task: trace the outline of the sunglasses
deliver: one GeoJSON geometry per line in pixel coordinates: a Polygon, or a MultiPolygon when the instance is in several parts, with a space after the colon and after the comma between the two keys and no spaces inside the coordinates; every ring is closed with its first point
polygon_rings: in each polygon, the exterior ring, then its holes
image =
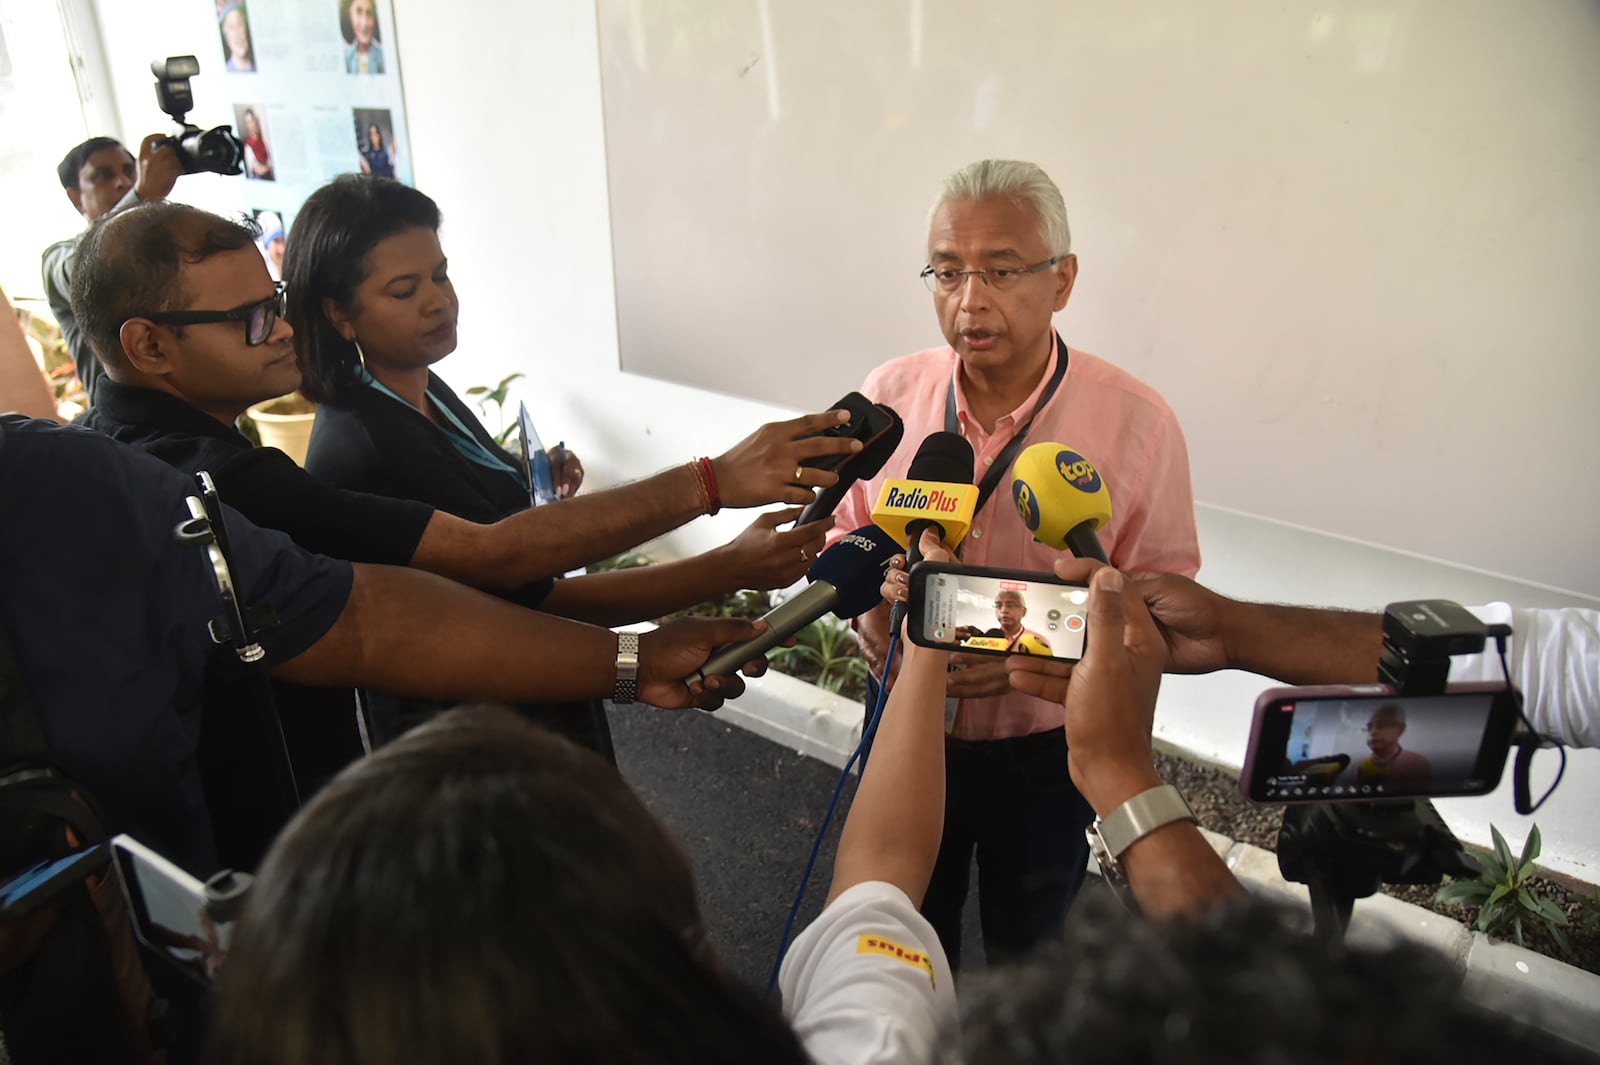
{"type": "Polygon", "coordinates": [[[285,291],[282,283],[277,283],[271,297],[227,311],[192,310],[151,313],[137,316],[159,324],[176,325],[188,325],[240,321],[246,323],[246,345],[255,346],[265,343],[271,335],[279,318],[285,314],[285,291]]]}

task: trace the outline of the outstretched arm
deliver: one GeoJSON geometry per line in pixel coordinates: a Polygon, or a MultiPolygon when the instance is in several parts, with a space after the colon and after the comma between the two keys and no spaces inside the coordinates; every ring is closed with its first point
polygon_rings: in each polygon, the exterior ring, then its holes
{"type": "MultiPolygon", "coordinates": [[[[1185,577],[1169,574],[1126,574],[1124,580],[1152,616],[1165,647],[1167,673],[1195,674],[1227,669],[1247,670],[1291,684],[1367,683],[1375,679],[1382,643],[1382,614],[1245,602],[1225,597],[1185,577]]],[[[1053,702],[1065,699],[1073,666],[1043,658],[1013,657],[1006,660],[1012,688],[1053,702]]],[[[1055,572],[1066,580],[1086,580],[1101,567],[1097,562],[1062,556],[1055,564],[1055,572]]]]}
{"type": "MultiPolygon", "coordinates": [[[[1090,637],[1083,660],[1074,669],[1063,706],[1072,780],[1100,817],[1107,817],[1134,796],[1163,783],[1154,766],[1150,736],[1164,653],[1163,640],[1136,589],[1114,569],[1101,568],[1092,576],[1088,614],[1090,637]]],[[[1162,917],[1200,910],[1243,894],[1241,887],[1193,822],[1178,821],[1159,828],[1132,843],[1118,858],[1133,893],[1147,916],[1162,917]]]]}
{"type": "MultiPolygon", "coordinates": [[[[556,701],[609,696],[615,691],[618,638],[612,631],[530,611],[428,573],[397,567],[357,565],[351,594],[337,622],[310,648],[274,669],[275,675],[307,685],[372,687],[402,695],[433,698],[556,701]]],[[[687,688],[681,679],[694,673],[717,646],[750,639],[761,630],[753,623],[728,619],[690,619],[671,623],[640,638],[638,693],[640,701],[669,709],[698,705],[711,709],[744,691],[738,677],[713,677],[687,688]]]]}
{"type": "MultiPolygon", "coordinates": [[[[903,661],[882,716],[869,763],[863,773],[838,846],[828,902],[860,882],[881,881],[896,885],[919,907],[927,888],[942,837],[944,806],[944,700],[948,653],[901,641],[903,661]]],[[[925,560],[951,561],[955,559],[932,531],[924,532],[921,546],[925,560]]],[[[903,560],[898,558],[885,583],[885,595],[905,599],[903,560]]]]}
{"type": "Polygon", "coordinates": [[[794,520],[801,513],[797,507],[762,515],[732,542],[688,559],[559,580],[540,606],[544,611],[600,625],[618,625],[659,618],[667,614],[742,589],[764,590],[785,587],[802,577],[822,549],[824,534],[832,524],[832,517],[794,529],[778,531],[777,526],[794,520]]]}
{"type": "Polygon", "coordinates": [[[1129,576],[1160,628],[1169,651],[1169,672],[1199,673],[1228,668],[1246,670],[1292,684],[1364,683],[1374,680],[1382,644],[1382,614],[1245,602],[1222,596],[1189,579],[1169,574],[1129,576]]]}
{"type": "MultiPolygon", "coordinates": [[[[670,531],[709,510],[692,463],[634,483],[520,512],[487,527],[439,513],[429,523],[411,561],[413,565],[481,588],[516,588],[615,555],[670,531]]],[[[806,459],[860,450],[859,440],[814,435],[848,420],[848,411],[830,411],[766,425],[711,463],[721,506],[742,509],[778,502],[799,506],[812,501],[814,488],[836,484],[837,474],[801,466],[806,459]]]]}

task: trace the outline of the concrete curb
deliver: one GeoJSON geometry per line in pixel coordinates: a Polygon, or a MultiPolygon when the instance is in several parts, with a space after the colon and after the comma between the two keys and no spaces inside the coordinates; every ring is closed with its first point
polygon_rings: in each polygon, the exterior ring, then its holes
{"type": "MultiPolygon", "coordinates": [[[[1398,934],[1438,950],[1463,972],[1463,994],[1480,1005],[1533,1024],[1588,1051],[1600,1051],[1600,976],[1511,944],[1497,941],[1419,906],[1381,894],[1356,901],[1348,934],[1352,942],[1373,945],[1388,943],[1398,934]]],[[[724,721],[841,768],[859,743],[862,723],[861,705],[779,672],[749,681],[746,694],[717,712],[724,721]]],[[[1283,880],[1274,853],[1203,829],[1204,835],[1249,891],[1309,908],[1308,888],[1283,880]]],[[[1090,871],[1099,873],[1091,859],[1090,871]]]]}

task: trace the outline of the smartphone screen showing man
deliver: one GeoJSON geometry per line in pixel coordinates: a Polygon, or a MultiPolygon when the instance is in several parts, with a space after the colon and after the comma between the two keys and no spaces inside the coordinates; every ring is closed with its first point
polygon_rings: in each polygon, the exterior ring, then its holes
{"type": "Polygon", "coordinates": [[[923,562],[912,573],[909,617],[911,640],[921,645],[965,652],[997,655],[1026,654],[1075,661],[1083,656],[1087,623],[1087,587],[1061,582],[1047,574],[923,562]]]}
{"type": "Polygon", "coordinates": [[[1485,794],[1495,788],[1503,770],[1516,710],[1504,690],[1475,686],[1435,695],[1397,696],[1381,685],[1354,688],[1278,689],[1264,694],[1259,702],[1243,779],[1247,796],[1256,802],[1333,801],[1485,794]]]}

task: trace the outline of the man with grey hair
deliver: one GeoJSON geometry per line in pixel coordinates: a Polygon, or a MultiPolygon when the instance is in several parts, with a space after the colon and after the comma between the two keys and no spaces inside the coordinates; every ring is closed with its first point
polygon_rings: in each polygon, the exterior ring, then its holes
{"type": "MultiPolygon", "coordinates": [[[[865,524],[885,478],[901,477],[926,435],[942,430],[958,432],[973,445],[982,501],[961,551],[964,563],[1048,572],[1059,550],[1038,543],[1004,498],[1009,468],[1023,445],[1045,441],[1065,443],[1094,462],[1114,501],[1113,519],[1098,533],[1112,563],[1123,570],[1196,573],[1199,563],[1186,445],[1175,415],[1156,391],[1106,361],[1066,345],[1051,319],[1068,304],[1078,270],[1062,195],[1046,173],[1032,162],[982,159],[949,175],[930,215],[925,281],[946,344],[888,362],[870,373],[860,391],[900,412],[906,427],[904,442],[877,478],[854,485],[838,510],[837,530],[865,524]]],[[[1067,905],[1081,884],[1089,850],[1083,833],[1094,814],[1069,779],[1061,707],[1010,689],[1003,658],[956,654],[947,685],[946,818],[940,855],[923,907],[954,966],[959,964],[961,911],[976,850],[984,943],[990,962],[1016,956],[1059,931],[1067,905]]],[[[881,677],[888,637],[886,609],[858,618],[857,633],[876,677],[881,677]]]]}
{"type": "Polygon", "coordinates": [[[1424,784],[1431,775],[1431,764],[1428,758],[1414,751],[1402,747],[1400,741],[1407,728],[1405,708],[1399,703],[1384,703],[1372,712],[1365,727],[1370,755],[1353,768],[1351,782],[1362,786],[1396,781],[1412,785],[1424,784]]]}

